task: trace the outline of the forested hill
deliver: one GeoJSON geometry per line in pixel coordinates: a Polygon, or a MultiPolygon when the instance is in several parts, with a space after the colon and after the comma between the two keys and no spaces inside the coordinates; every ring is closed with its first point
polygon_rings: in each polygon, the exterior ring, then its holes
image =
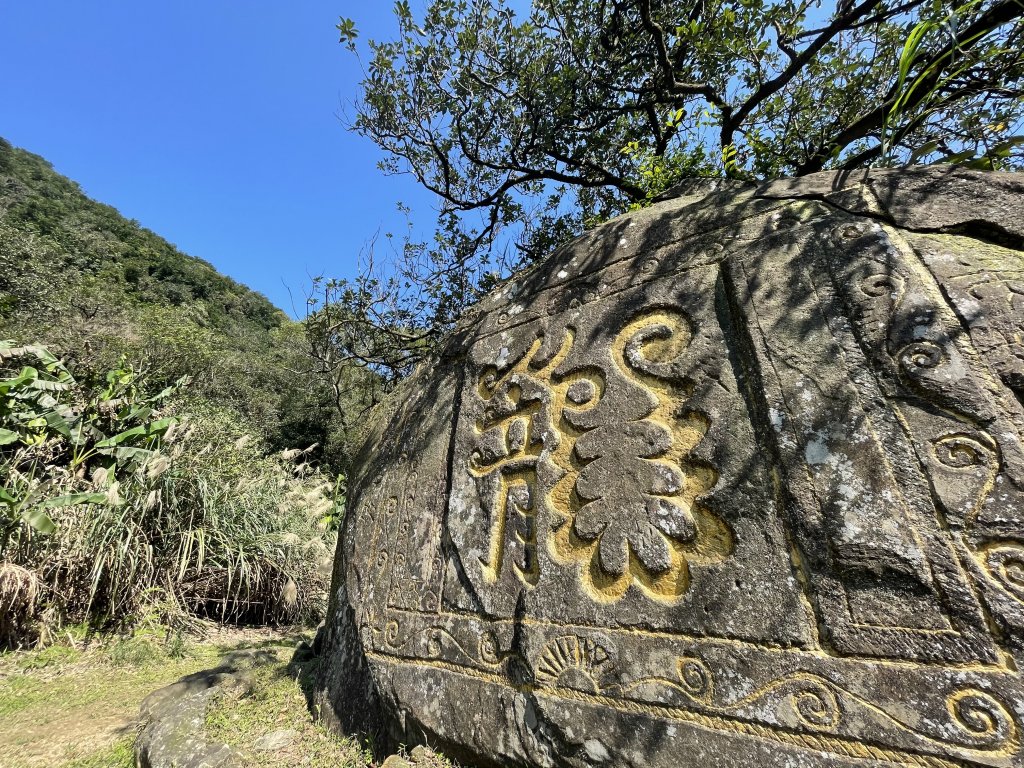
{"type": "MultiPolygon", "coordinates": [[[[208,262],[185,254],[159,236],[120,215],[116,209],[86,197],[77,183],[57,173],[49,162],[0,138],[0,222],[41,239],[47,258],[47,274],[59,276],[64,283],[89,283],[104,291],[123,292],[125,297],[142,304],[187,307],[195,319],[227,333],[240,326],[267,329],[279,326],[286,317],[264,297],[217,272],[208,262]]],[[[0,290],[10,293],[20,286],[10,285],[12,274],[21,271],[18,264],[4,264],[6,276],[0,275],[0,290]]]]}
{"type": "MultiPolygon", "coordinates": [[[[323,615],[334,540],[332,529],[343,509],[347,441],[341,399],[312,369],[304,324],[291,320],[264,298],[85,194],[43,159],[0,140],[0,569],[7,578],[0,617],[0,649],[50,641],[60,628],[85,623],[98,630],[133,628],[156,620],[166,622],[168,635],[198,618],[247,623],[317,621],[323,615]]],[[[354,414],[361,410],[360,390],[340,389],[354,414]]]]}
{"type": "Polygon", "coordinates": [[[124,358],[156,388],[189,376],[191,401],[229,408],[254,430],[265,435],[269,449],[330,443],[324,427],[330,419],[330,398],[299,372],[308,369],[302,325],[291,320],[263,296],[217,272],[208,262],[185,254],[159,236],[119,214],[115,208],[87,198],[77,183],[57,173],[46,160],[0,139],[0,339],[46,346],[74,367],[103,372],[124,358]]]}

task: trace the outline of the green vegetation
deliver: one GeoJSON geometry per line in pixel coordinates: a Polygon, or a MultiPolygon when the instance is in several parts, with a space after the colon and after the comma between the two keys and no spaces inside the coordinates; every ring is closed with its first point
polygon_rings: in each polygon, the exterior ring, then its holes
{"type": "Polygon", "coordinates": [[[0,202],[8,245],[4,249],[3,290],[17,301],[39,301],[57,305],[74,300],[71,289],[87,285],[95,295],[77,298],[84,312],[110,298],[119,298],[123,304],[185,307],[184,317],[221,334],[227,347],[243,348],[245,336],[280,327],[286,319],[268,300],[220,274],[209,263],[184,254],[158,236],[121,216],[114,208],[88,199],[77,184],[55,172],[49,163],[0,139],[0,202]],[[13,243],[24,252],[44,252],[50,257],[44,261],[21,258],[13,243]]]}
{"type": "Polygon", "coordinates": [[[142,700],[151,692],[190,674],[217,666],[225,653],[271,644],[277,648],[294,643],[283,635],[262,630],[233,631],[203,642],[168,641],[151,627],[130,635],[85,644],[85,627],[68,627],[57,642],[41,650],[12,652],[0,655],[0,750],[5,768],[34,768],[41,765],[68,768],[127,768],[135,765],[133,750],[135,723],[142,700]]]}
{"type": "MultiPolygon", "coordinates": [[[[956,162],[987,169],[1021,169],[1024,155],[1024,0],[866,0],[825,3],[813,0],[536,0],[523,12],[506,0],[432,0],[423,4],[395,1],[396,35],[361,46],[355,20],[342,18],[337,27],[341,43],[359,56],[365,72],[349,128],[375,142],[386,154],[379,167],[386,173],[407,173],[438,198],[434,241],[396,248],[397,286],[379,279],[343,286],[326,299],[342,312],[385,330],[397,318],[413,315],[399,326],[418,330],[399,351],[401,339],[387,338],[387,360],[405,362],[402,352],[418,357],[480,293],[518,267],[616,214],[644,205],[685,178],[726,177],[756,180],[821,171],[935,162],[956,162]],[[374,300],[359,297],[369,285],[374,300]]],[[[344,333],[335,339],[345,354],[361,354],[363,338],[379,338],[364,329],[352,344],[344,333]]]]}
{"type": "Polygon", "coordinates": [[[83,194],[42,159],[0,141],[0,645],[47,644],[69,625],[86,624],[96,631],[127,631],[154,622],[175,631],[205,619],[251,624],[317,621],[324,613],[336,527],[343,512],[349,423],[356,423],[379,377],[355,365],[324,371],[310,354],[308,333],[259,296],[83,194]]]}
{"type": "Polygon", "coordinates": [[[6,510],[0,549],[0,600],[5,608],[0,627],[7,644],[53,632],[60,623],[88,621],[102,629],[133,625],[153,610],[171,627],[188,615],[258,623],[318,620],[323,615],[333,542],[332,521],[339,515],[336,485],[306,463],[303,450],[266,456],[222,409],[187,401],[181,384],[152,395],[144,389],[137,373],[125,365],[107,372],[101,380],[78,381],[65,366],[40,347],[14,348],[0,341],[0,497],[0,509],[6,510]]]}
{"type": "MultiPolygon", "coordinates": [[[[150,693],[181,678],[237,658],[240,651],[252,654],[245,667],[246,686],[227,689],[208,711],[205,726],[208,739],[226,743],[241,754],[245,765],[267,768],[318,767],[367,768],[377,764],[367,749],[352,738],[340,737],[312,718],[307,704],[320,659],[306,655],[301,661],[295,653],[298,640],[311,640],[311,633],[285,633],[273,630],[227,630],[202,641],[170,642],[150,627],[126,636],[86,644],[84,627],[69,627],[60,641],[40,650],[12,652],[0,655],[0,747],[4,768],[129,768],[135,765],[134,740],[141,701],[150,693]],[[273,749],[261,749],[260,739],[285,730],[289,736],[273,749]]],[[[456,768],[455,763],[420,747],[409,762],[425,768],[456,768]]]]}
{"type": "Polygon", "coordinates": [[[303,766],[318,768],[364,768],[373,764],[372,754],[354,740],[331,732],[323,723],[313,721],[308,708],[307,695],[312,690],[317,660],[313,659],[300,663],[291,661],[293,647],[265,648],[274,658],[254,667],[249,686],[219,700],[207,713],[206,725],[210,739],[227,744],[239,752],[245,765],[266,768],[289,768],[303,766]],[[279,749],[260,749],[260,739],[278,731],[288,731],[291,738],[288,744],[279,749]]]}
{"type": "Polygon", "coordinates": [[[151,389],[158,392],[188,375],[190,400],[204,399],[230,411],[273,452],[317,444],[313,457],[339,472],[344,467],[346,428],[341,416],[358,409],[354,394],[341,400],[346,409],[340,412],[332,389],[312,372],[305,331],[261,296],[215,271],[208,263],[182,253],[155,234],[122,217],[115,209],[87,198],[75,183],[59,174],[43,159],[0,140],[0,338],[43,346],[80,375],[95,375],[115,368],[124,357],[151,389]]]}

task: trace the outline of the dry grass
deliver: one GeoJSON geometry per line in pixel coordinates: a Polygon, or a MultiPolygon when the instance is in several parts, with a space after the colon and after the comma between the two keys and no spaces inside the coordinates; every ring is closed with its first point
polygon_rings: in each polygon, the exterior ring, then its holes
{"type": "Polygon", "coordinates": [[[35,617],[37,599],[40,587],[39,578],[33,571],[12,563],[2,562],[0,566],[0,646],[13,644],[20,637],[24,635],[26,630],[25,623],[32,621],[35,617]]]}

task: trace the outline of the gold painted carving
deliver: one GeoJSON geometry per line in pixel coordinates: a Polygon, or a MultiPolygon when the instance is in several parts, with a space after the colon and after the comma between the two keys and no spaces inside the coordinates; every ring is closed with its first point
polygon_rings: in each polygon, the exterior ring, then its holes
{"type": "Polygon", "coordinates": [[[485,404],[484,414],[475,426],[477,444],[469,463],[469,470],[483,490],[482,497],[491,521],[490,541],[487,556],[480,561],[487,582],[497,582],[505,563],[510,537],[518,551],[517,561],[513,566],[515,573],[524,584],[535,586],[539,578],[539,563],[537,555],[538,465],[546,440],[555,439],[551,432],[552,392],[550,388],[551,374],[571,348],[573,337],[569,332],[559,352],[545,364],[539,363],[537,356],[543,342],[543,338],[536,339],[526,356],[499,378],[495,367],[484,369],[478,385],[478,395],[485,404]]]}
{"type": "Polygon", "coordinates": [[[984,566],[996,581],[1011,595],[1017,600],[1024,603],[1024,545],[1017,541],[1000,542],[990,543],[979,552],[984,566]]]}
{"type": "Polygon", "coordinates": [[[482,371],[477,389],[485,410],[475,425],[476,445],[469,462],[491,527],[488,554],[480,561],[486,582],[496,583],[512,548],[515,573],[523,583],[534,587],[539,580],[538,535],[547,535],[548,553],[560,564],[577,566],[584,589],[596,602],[616,602],[634,584],[650,599],[671,604],[689,589],[691,563],[715,563],[733,550],[728,526],[697,500],[717,482],[717,471],[689,457],[710,426],[707,417],[685,407],[689,392],[671,368],[689,346],[693,333],[687,320],[675,309],[659,309],[643,313],[625,326],[601,356],[602,364],[559,370],[575,344],[574,331],[568,328],[558,350],[544,355],[545,337],[539,337],[520,361],[499,376],[494,365],[482,371]],[[606,407],[594,420],[585,416],[603,405],[612,388],[619,388],[618,396],[643,412],[625,420],[606,407]],[[539,466],[552,461],[555,480],[541,489],[539,466]],[[553,513],[548,527],[537,526],[542,503],[553,513]]]}
{"type": "MultiPolygon", "coordinates": [[[[429,667],[537,695],[607,707],[616,711],[695,724],[718,732],[737,733],[845,757],[927,768],[956,768],[964,764],[960,759],[939,757],[951,747],[970,755],[1008,765],[1020,752],[1019,728],[1011,712],[991,694],[971,687],[957,690],[945,697],[948,720],[931,724],[927,731],[898,719],[818,675],[798,672],[770,683],[733,703],[714,706],[709,695],[692,695],[687,684],[674,686],[687,694],[683,699],[646,702],[616,695],[611,688],[589,689],[589,685],[567,685],[568,678],[560,676],[552,680],[538,673],[536,685],[514,683],[497,671],[477,670],[440,659],[407,659],[372,650],[366,655],[377,662],[412,664],[429,667]],[[906,748],[884,746],[848,736],[841,728],[848,706],[866,706],[892,728],[903,732],[915,746],[906,748]]],[[[640,682],[672,682],[658,678],[640,682]]]]}
{"type": "Polygon", "coordinates": [[[601,678],[609,664],[610,658],[608,651],[602,646],[590,639],[569,635],[554,639],[545,646],[536,665],[536,679],[546,685],[563,686],[597,693],[601,688],[601,678]]]}
{"type": "Polygon", "coordinates": [[[661,309],[644,313],[625,326],[610,347],[616,378],[606,377],[631,388],[631,396],[648,400],[647,415],[635,421],[607,423],[588,431],[572,428],[571,417],[578,406],[566,404],[562,424],[564,438],[553,453],[553,459],[564,473],[550,493],[551,509],[562,519],[550,541],[550,549],[557,562],[577,563],[586,592],[599,603],[619,600],[633,583],[652,600],[668,603],[678,600],[690,587],[689,563],[711,563],[722,559],[732,551],[732,536],[725,524],[696,500],[717,482],[717,471],[689,460],[689,454],[705,436],[710,422],[703,415],[684,409],[688,394],[682,386],[674,386],[667,368],[685,352],[693,336],[688,321],[677,311],[661,309]]]}

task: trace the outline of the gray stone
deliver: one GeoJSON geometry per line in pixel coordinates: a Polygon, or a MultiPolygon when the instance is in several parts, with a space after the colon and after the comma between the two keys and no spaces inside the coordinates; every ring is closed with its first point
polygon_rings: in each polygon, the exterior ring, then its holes
{"type": "Polygon", "coordinates": [[[436,756],[434,752],[423,745],[416,745],[411,751],[409,756],[412,761],[419,763],[426,763],[435,759],[436,756]]]}
{"type": "Polygon", "coordinates": [[[241,765],[240,756],[226,745],[207,740],[204,733],[205,716],[212,699],[227,685],[236,684],[231,676],[216,672],[202,672],[155,692],[143,702],[141,709],[145,725],[136,741],[137,762],[140,768],[230,768],[241,765]]]}
{"type": "Polygon", "coordinates": [[[262,736],[254,743],[253,749],[257,751],[278,751],[286,748],[292,745],[301,735],[293,729],[282,729],[273,731],[262,736]]]}
{"type": "Polygon", "coordinates": [[[139,768],[232,768],[243,765],[242,757],[226,744],[210,741],[205,734],[206,713],[215,698],[235,689],[248,687],[249,670],[253,665],[269,658],[264,652],[237,652],[228,655],[221,666],[186,676],[179,681],[150,694],[141,705],[141,728],[135,744],[136,761],[139,768]]]}
{"type": "Polygon", "coordinates": [[[760,185],[688,183],[650,208],[612,220],[499,287],[462,320],[446,349],[372,414],[352,481],[351,506],[339,544],[316,700],[324,716],[341,730],[365,734],[381,749],[424,742],[468,763],[551,766],[1021,766],[1024,715],[1024,486],[1024,177],[947,167],[850,174],[825,173],[760,185]]]}

